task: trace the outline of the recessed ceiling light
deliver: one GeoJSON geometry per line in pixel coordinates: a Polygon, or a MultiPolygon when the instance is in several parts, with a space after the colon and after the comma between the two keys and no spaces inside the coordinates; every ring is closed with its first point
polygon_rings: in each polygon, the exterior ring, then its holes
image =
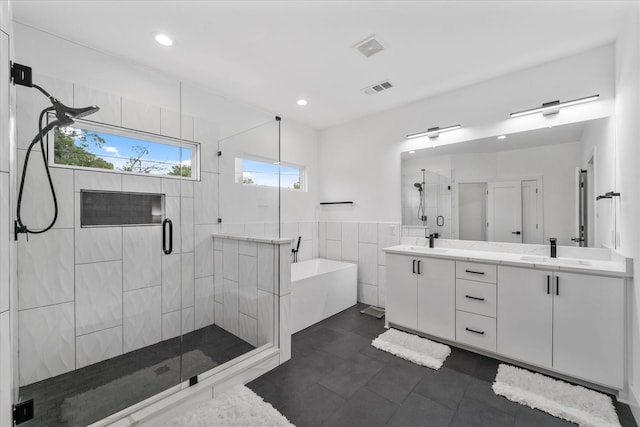
{"type": "Polygon", "coordinates": [[[297,105],[302,106],[306,106],[308,104],[307,100],[303,99],[299,99],[298,101],[297,99],[297,105]]]}
{"type": "Polygon", "coordinates": [[[497,137],[497,139],[502,140],[506,138],[506,137],[505,135],[501,135],[497,137]]]}
{"type": "Polygon", "coordinates": [[[413,150],[409,151],[409,154],[414,154],[415,152],[416,151],[413,150]]]}
{"type": "Polygon", "coordinates": [[[160,44],[164,46],[172,46],[173,42],[171,38],[165,34],[160,33],[155,35],[155,40],[160,44]]]}

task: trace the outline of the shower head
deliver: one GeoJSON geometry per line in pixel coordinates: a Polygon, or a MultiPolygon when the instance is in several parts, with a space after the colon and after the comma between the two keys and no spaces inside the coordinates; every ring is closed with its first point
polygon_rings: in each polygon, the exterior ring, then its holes
{"type": "Polygon", "coordinates": [[[57,119],[63,123],[68,124],[73,123],[73,119],[81,118],[87,116],[96,112],[99,110],[99,106],[90,106],[82,108],[76,108],[68,107],[58,100],[54,98],[50,98],[53,105],[55,107],[57,119]]]}
{"type": "Polygon", "coordinates": [[[421,183],[414,183],[414,187],[418,188],[418,191],[423,191],[423,188],[421,183]]]}

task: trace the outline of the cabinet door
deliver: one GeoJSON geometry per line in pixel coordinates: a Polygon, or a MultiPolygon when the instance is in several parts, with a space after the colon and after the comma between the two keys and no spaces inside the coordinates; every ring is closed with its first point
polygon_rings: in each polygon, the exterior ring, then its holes
{"type": "Polygon", "coordinates": [[[617,388],[623,388],[624,344],[624,280],[620,279],[567,273],[556,273],[559,289],[554,288],[553,316],[554,320],[553,337],[553,368],[567,374],[605,385],[617,388]]]}
{"type": "Polygon", "coordinates": [[[407,256],[392,254],[386,254],[387,288],[386,313],[386,322],[413,329],[417,329],[417,304],[416,300],[417,292],[417,275],[413,273],[413,262],[416,258],[407,256]]]}
{"type": "Polygon", "coordinates": [[[497,297],[497,352],[506,356],[543,367],[552,368],[552,305],[553,299],[551,294],[552,288],[552,273],[531,269],[499,266],[498,270],[497,297]],[[549,294],[547,290],[547,281],[549,277],[549,294]]]}
{"type": "Polygon", "coordinates": [[[417,324],[417,329],[421,332],[451,340],[455,340],[455,261],[446,260],[419,258],[419,268],[417,292],[417,324]]]}

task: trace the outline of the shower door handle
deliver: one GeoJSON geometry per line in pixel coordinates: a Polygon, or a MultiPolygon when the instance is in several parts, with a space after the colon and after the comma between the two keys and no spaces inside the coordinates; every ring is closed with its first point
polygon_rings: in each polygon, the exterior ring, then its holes
{"type": "Polygon", "coordinates": [[[173,246],[173,227],[171,219],[166,218],[163,222],[162,228],[163,228],[162,232],[163,240],[162,244],[163,246],[163,250],[166,255],[171,254],[173,246]],[[169,235],[168,242],[168,249],[167,246],[167,224],[168,226],[169,235]]]}

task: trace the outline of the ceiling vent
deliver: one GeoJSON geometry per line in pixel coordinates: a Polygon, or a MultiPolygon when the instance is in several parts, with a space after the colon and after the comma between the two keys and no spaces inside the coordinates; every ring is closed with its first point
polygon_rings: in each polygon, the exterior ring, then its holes
{"type": "Polygon", "coordinates": [[[378,93],[389,89],[393,87],[392,83],[390,81],[386,80],[381,82],[380,82],[362,89],[364,93],[370,95],[378,93]]]}
{"type": "Polygon", "coordinates": [[[376,40],[374,34],[363,41],[356,44],[354,47],[355,48],[366,57],[368,58],[384,50],[384,47],[376,40]]]}

